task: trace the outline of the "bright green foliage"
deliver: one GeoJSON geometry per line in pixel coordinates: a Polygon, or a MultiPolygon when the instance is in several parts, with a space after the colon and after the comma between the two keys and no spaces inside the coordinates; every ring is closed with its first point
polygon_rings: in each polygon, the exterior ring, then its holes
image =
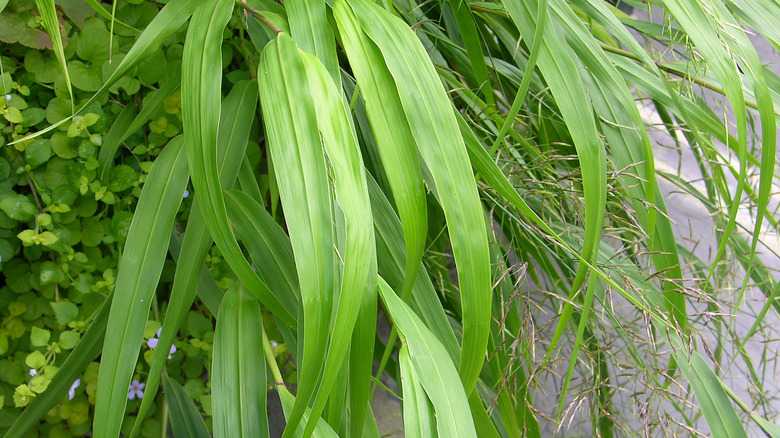
{"type": "Polygon", "coordinates": [[[771,0],[623,1],[636,12],[632,16],[602,0],[334,0],[210,0],[118,1],[110,9],[95,0],[0,0],[0,271],[0,433],[10,437],[165,437],[169,423],[177,436],[270,436],[266,396],[279,397],[287,424],[284,436],[377,437],[389,430],[370,402],[376,391],[386,391],[402,405],[397,424],[409,437],[493,437],[685,435],[696,429],[716,437],[778,435],[777,385],[774,381],[780,287],[770,254],[778,249],[776,133],[780,80],[757,47],[761,36],[778,49],[780,6],[771,0]],[[677,149],[682,167],[676,170],[665,147],[677,149]]]}

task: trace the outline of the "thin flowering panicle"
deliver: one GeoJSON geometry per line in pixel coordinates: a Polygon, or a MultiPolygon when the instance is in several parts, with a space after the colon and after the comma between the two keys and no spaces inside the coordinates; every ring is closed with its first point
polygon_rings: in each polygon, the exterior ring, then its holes
{"type": "Polygon", "coordinates": [[[143,390],[145,386],[145,383],[141,383],[137,380],[132,380],[128,393],[128,399],[131,400],[136,399],[134,398],[142,399],[144,395],[143,390]]]}
{"type": "MultiPolygon", "coordinates": [[[[161,327],[157,332],[157,337],[154,337],[150,338],[147,342],[147,346],[152,349],[156,348],[159,342],[159,337],[161,333],[161,327]]],[[[173,354],[177,351],[176,345],[172,344],[169,350],[169,352],[168,359],[172,359],[173,354]]]]}

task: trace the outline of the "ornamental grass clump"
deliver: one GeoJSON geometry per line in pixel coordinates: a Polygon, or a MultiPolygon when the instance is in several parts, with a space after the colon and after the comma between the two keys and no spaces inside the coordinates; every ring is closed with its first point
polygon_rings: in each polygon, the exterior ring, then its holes
{"type": "Polygon", "coordinates": [[[769,17],[780,16],[780,5],[770,1],[627,1],[638,12],[631,17],[603,0],[398,1],[226,0],[71,4],[36,0],[37,15],[24,11],[25,0],[4,2],[0,22],[26,18],[38,34],[2,35],[12,48],[1,60],[14,65],[12,75],[3,73],[5,156],[9,191],[0,195],[4,235],[0,249],[4,273],[37,271],[28,281],[52,285],[29,293],[50,299],[64,351],[9,297],[1,339],[32,343],[27,366],[40,374],[19,382],[4,426],[7,437],[27,436],[66,397],[80,399],[89,427],[61,426],[65,433],[101,437],[166,435],[169,423],[176,436],[270,437],[269,416],[285,417],[283,436],[381,436],[371,401],[380,390],[400,401],[405,436],[483,437],[711,435],[717,437],[780,436],[775,365],[778,311],[776,188],[776,123],[780,80],[755,48],[758,35],[776,48],[780,37],[769,17]],[[27,51],[22,62],[45,66],[50,77],[19,67],[20,44],[33,48],[34,36],[48,35],[50,45],[27,51]],[[21,107],[24,86],[33,87],[47,122],[21,107]],[[56,162],[68,168],[60,184],[42,185],[56,162]],[[698,224],[686,229],[678,207],[688,203],[698,224]],[[60,294],[72,289],[89,296],[89,305],[60,294]],[[82,208],[78,227],[68,226],[68,211],[82,208]],[[680,152],[681,168],[667,159],[666,146],[680,152]],[[279,399],[283,413],[267,407],[268,396],[279,399]],[[94,251],[110,253],[110,261],[98,262],[94,251]],[[89,288],[78,283],[82,272],[89,272],[89,288]],[[109,222],[109,232],[90,235],[109,222]],[[80,231],[80,241],[62,230],[80,231]]]}

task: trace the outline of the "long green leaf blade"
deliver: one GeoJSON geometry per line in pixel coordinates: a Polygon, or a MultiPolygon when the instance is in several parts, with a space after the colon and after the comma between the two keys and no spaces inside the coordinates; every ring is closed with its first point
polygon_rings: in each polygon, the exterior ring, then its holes
{"type": "Polygon", "coordinates": [[[266,407],[266,367],[262,341],[257,334],[263,332],[262,323],[263,319],[259,303],[239,285],[229,290],[223,299],[217,319],[211,373],[214,430],[214,436],[218,438],[269,437],[266,407]]]}
{"type": "Polygon", "coordinates": [[[464,388],[460,383],[454,366],[442,345],[408,306],[398,298],[387,283],[379,276],[379,287],[380,295],[393,321],[405,338],[414,369],[435,409],[438,434],[442,437],[472,437],[477,436],[468,401],[464,388]]]}
{"type": "Polygon", "coordinates": [[[490,319],[491,299],[490,269],[484,217],[464,144],[448,97],[424,49],[415,35],[404,23],[377,6],[363,0],[354,0],[349,2],[364,31],[378,47],[398,88],[399,96],[419,151],[432,175],[447,220],[454,256],[457,266],[463,313],[463,341],[459,372],[467,392],[473,391],[485,358],[490,319]]]}
{"type": "Polygon", "coordinates": [[[715,438],[734,438],[747,437],[744,428],[719,380],[701,356],[695,351],[689,360],[678,350],[676,354],[678,364],[691,386],[709,427],[711,435],[715,438]]]}
{"type": "Polygon", "coordinates": [[[137,214],[133,216],[122,258],[122,265],[118,274],[102,353],[93,430],[96,437],[118,437],[125,410],[128,390],[142,342],[144,329],[155,289],[161,273],[173,222],[189,177],[182,137],[178,137],[169,143],[155,162],[146,181],[137,206],[137,214]]]}
{"type": "Polygon", "coordinates": [[[183,436],[195,438],[208,438],[211,436],[196,406],[184,389],[179,383],[165,375],[162,380],[167,399],[172,428],[175,436],[183,436]]]}
{"type": "MultiPolygon", "coordinates": [[[[189,217],[178,260],[167,311],[158,342],[157,351],[165,352],[169,350],[174,338],[187,314],[198,290],[196,286],[199,280],[205,258],[213,242],[196,198],[189,217]]],[[[220,181],[223,186],[231,186],[238,175],[239,158],[244,156],[250,131],[254,118],[254,109],[257,104],[257,89],[253,81],[243,81],[236,84],[223,102],[223,108],[231,110],[220,122],[219,137],[223,140],[219,143],[217,160],[220,170],[220,181]]],[[[147,394],[155,394],[159,386],[159,379],[164,369],[167,358],[166,354],[154,354],[145,387],[147,394]]],[[[141,422],[155,398],[147,396],[143,400],[131,435],[140,430],[141,422]]],[[[291,299],[286,307],[293,311],[295,303],[291,299]]]]}
{"type": "Polygon", "coordinates": [[[221,47],[223,31],[232,14],[234,2],[227,0],[217,0],[203,4],[194,14],[186,37],[182,63],[182,121],[187,137],[188,162],[192,173],[192,181],[209,231],[225,259],[250,292],[287,325],[292,325],[294,321],[292,314],[267,287],[252,269],[240,249],[229,227],[223,193],[220,188],[217,164],[217,144],[220,115],[221,61],[221,47]]]}
{"type": "Polygon", "coordinates": [[[399,98],[396,86],[390,73],[383,65],[381,54],[378,49],[364,34],[360,28],[356,18],[345,2],[339,1],[334,4],[334,14],[342,34],[342,40],[360,87],[360,91],[365,101],[367,113],[382,162],[403,227],[406,247],[406,266],[401,297],[408,298],[417,275],[424,250],[427,231],[427,217],[425,189],[415,144],[399,98]]]}
{"type": "Polygon", "coordinates": [[[275,169],[279,191],[292,246],[299,278],[308,278],[301,285],[302,318],[299,317],[299,332],[304,336],[300,360],[297,398],[285,432],[286,436],[294,432],[313,394],[324,363],[335,283],[335,266],[331,198],[314,105],[300,52],[294,41],[283,32],[264,48],[258,68],[258,80],[269,149],[275,169]]]}
{"type": "MultiPolygon", "coordinates": [[[[318,418],[324,407],[327,396],[335,383],[348,349],[351,336],[365,295],[376,293],[376,280],[377,268],[374,230],[370,203],[363,162],[351,117],[347,111],[347,104],[323,65],[311,55],[301,51],[317,116],[317,121],[332,169],[336,201],[344,216],[345,228],[345,248],[341,256],[344,264],[338,301],[331,323],[330,341],[319,391],[309,420],[318,418]]],[[[315,422],[310,421],[304,433],[306,438],[313,429],[315,422]]],[[[365,381],[362,385],[369,386],[371,382],[365,381]]]]}
{"type": "Polygon", "coordinates": [[[74,102],[71,82],[67,65],[62,38],[60,31],[60,27],[54,0],[36,0],[35,2],[40,15],[43,26],[50,38],[52,43],[52,47],[59,62],[64,75],[66,85],[72,106],[74,102]]]}

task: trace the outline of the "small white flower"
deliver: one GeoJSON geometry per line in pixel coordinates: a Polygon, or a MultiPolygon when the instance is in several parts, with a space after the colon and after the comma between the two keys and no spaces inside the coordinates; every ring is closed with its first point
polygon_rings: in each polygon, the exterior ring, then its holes
{"type": "Polygon", "coordinates": [[[185,190],[183,194],[183,198],[187,198],[190,194],[188,190],[185,189],[185,190]]]}
{"type": "Polygon", "coordinates": [[[29,375],[32,376],[38,375],[37,374],[37,373],[36,369],[30,369],[29,371],[29,375]]]}
{"type": "Polygon", "coordinates": [[[75,390],[79,387],[81,383],[80,379],[76,379],[71,386],[68,392],[68,394],[69,400],[73,400],[75,396],[75,390]]]}
{"type": "Polygon", "coordinates": [[[274,341],[271,341],[270,344],[272,348],[276,348],[278,347],[278,343],[274,341]]]}
{"type": "Polygon", "coordinates": [[[128,400],[132,400],[136,398],[142,399],[144,395],[143,392],[145,385],[144,383],[141,383],[137,380],[133,380],[131,383],[128,394],[128,400]]]}
{"type": "Polygon", "coordinates": [[[159,339],[155,337],[152,338],[150,338],[147,342],[148,347],[153,349],[157,347],[159,339]]]}
{"type": "Polygon", "coordinates": [[[5,96],[5,100],[8,102],[10,102],[12,100],[12,96],[10,94],[6,94],[5,96]]]}

